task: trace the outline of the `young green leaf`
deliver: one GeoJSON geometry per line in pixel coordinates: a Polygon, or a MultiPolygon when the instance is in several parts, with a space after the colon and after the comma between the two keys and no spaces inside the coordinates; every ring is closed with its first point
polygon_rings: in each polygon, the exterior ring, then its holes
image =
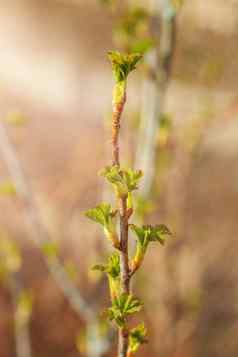
{"type": "Polygon", "coordinates": [[[102,172],[101,170],[101,175],[105,177],[107,181],[111,183],[115,189],[118,197],[125,197],[129,194],[128,193],[138,189],[138,185],[139,181],[143,174],[141,170],[123,169],[119,168],[118,166],[114,165],[115,166],[110,166],[106,167],[102,172]]]}
{"type": "Polygon", "coordinates": [[[157,241],[163,245],[165,242],[168,235],[171,235],[171,233],[167,226],[163,224],[159,224],[161,225],[151,226],[145,226],[146,228],[149,232],[149,239],[152,243],[152,241],[157,241]]]}
{"type": "Polygon", "coordinates": [[[132,295],[123,293],[117,297],[112,301],[112,305],[110,309],[109,307],[108,314],[108,316],[111,321],[115,321],[120,327],[124,326],[126,317],[129,315],[134,313],[140,311],[143,305],[142,304],[139,300],[132,295]]]}
{"type": "Polygon", "coordinates": [[[117,51],[112,51],[108,52],[108,57],[112,65],[112,68],[115,80],[117,83],[125,81],[130,72],[134,70],[136,68],[136,64],[141,60],[142,56],[140,53],[124,54],[121,53],[117,51]]]}
{"type": "Polygon", "coordinates": [[[102,203],[96,207],[92,209],[90,209],[85,213],[87,217],[103,226],[107,226],[111,218],[115,216],[115,211],[113,211],[110,204],[104,203],[102,203]]]}
{"type": "Polygon", "coordinates": [[[142,323],[135,328],[130,331],[129,342],[129,351],[131,354],[137,352],[141,344],[147,343],[148,341],[146,337],[147,333],[147,329],[145,327],[144,323],[142,323]]]}
{"type": "Polygon", "coordinates": [[[131,268],[133,273],[140,267],[144,259],[145,254],[147,250],[149,243],[155,241],[159,242],[160,244],[164,244],[165,241],[167,236],[171,234],[170,230],[166,226],[162,224],[154,226],[149,225],[145,225],[141,227],[131,224],[130,226],[131,230],[135,233],[137,237],[137,241],[136,252],[131,264],[131,268]]]}
{"type": "Polygon", "coordinates": [[[119,254],[115,251],[108,259],[107,264],[103,265],[104,264],[100,264],[96,265],[91,269],[106,273],[108,277],[111,297],[113,299],[120,294],[120,259],[119,254]]]}
{"type": "Polygon", "coordinates": [[[130,192],[138,189],[138,183],[141,178],[143,175],[142,171],[140,170],[135,170],[135,171],[129,168],[130,169],[124,170],[122,172],[123,176],[125,181],[128,188],[129,193],[130,192]]]}
{"type": "Polygon", "coordinates": [[[113,278],[119,278],[120,274],[120,261],[119,254],[116,252],[109,257],[106,265],[100,264],[93,266],[92,270],[96,270],[107,273],[109,275],[113,278]]]}
{"type": "Polygon", "coordinates": [[[170,230],[168,229],[166,225],[162,224],[154,226],[150,225],[145,225],[141,227],[135,226],[137,225],[131,224],[133,225],[130,225],[131,230],[137,235],[138,241],[139,241],[141,245],[143,245],[147,242],[157,241],[161,244],[163,245],[166,241],[166,237],[171,234],[170,230]]]}
{"type": "Polygon", "coordinates": [[[92,209],[90,209],[85,213],[87,217],[103,226],[104,227],[104,231],[107,238],[112,241],[113,245],[115,248],[119,248],[119,242],[116,231],[116,224],[114,219],[117,213],[117,211],[112,209],[111,205],[106,203],[102,203],[96,207],[92,209]]]}

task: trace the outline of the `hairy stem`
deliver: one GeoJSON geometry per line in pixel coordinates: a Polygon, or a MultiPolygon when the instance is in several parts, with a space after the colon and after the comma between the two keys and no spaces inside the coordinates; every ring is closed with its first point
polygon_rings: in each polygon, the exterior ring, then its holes
{"type": "MultiPolygon", "coordinates": [[[[123,197],[120,197],[118,201],[120,216],[120,272],[121,292],[128,294],[130,293],[130,274],[128,254],[128,225],[127,202],[127,196],[123,197]]],[[[120,154],[119,141],[120,123],[121,117],[124,107],[126,100],[126,92],[124,92],[119,102],[113,104],[112,127],[112,157],[113,165],[116,165],[120,167],[120,154]]],[[[126,357],[128,349],[128,332],[126,328],[119,328],[118,355],[120,357],[126,357]]]]}
{"type": "Polygon", "coordinates": [[[119,103],[113,103],[113,107],[112,124],[112,159],[113,165],[117,165],[120,166],[120,156],[119,141],[119,137],[120,125],[121,115],[123,111],[124,105],[126,101],[126,94],[124,93],[119,103]]]}
{"type": "Polygon", "coordinates": [[[128,332],[125,328],[121,328],[119,331],[118,351],[118,357],[127,357],[128,347],[128,332]]]}
{"type": "MultiPolygon", "coordinates": [[[[121,247],[120,254],[120,271],[121,277],[120,275],[121,285],[121,292],[128,294],[130,293],[130,274],[128,254],[128,226],[127,203],[127,198],[121,198],[119,202],[120,206],[120,249],[121,247]]],[[[128,332],[126,328],[121,328],[119,331],[119,336],[118,357],[126,357],[128,349],[128,332]]]]}
{"type": "Polygon", "coordinates": [[[120,246],[121,250],[120,254],[121,260],[121,292],[124,293],[129,294],[130,290],[130,272],[129,268],[128,249],[128,225],[127,204],[127,199],[125,198],[121,198],[119,202],[120,206],[120,246]]]}

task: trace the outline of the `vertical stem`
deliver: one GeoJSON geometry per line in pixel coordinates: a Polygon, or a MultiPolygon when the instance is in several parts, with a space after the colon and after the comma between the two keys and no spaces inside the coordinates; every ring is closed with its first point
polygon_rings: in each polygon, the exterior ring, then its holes
{"type": "MultiPolygon", "coordinates": [[[[120,249],[121,247],[120,256],[120,266],[121,292],[128,294],[130,293],[130,274],[128,254],[128,226],[127,203],[127,198],[121,198],[119,202],[120,208],[120,249]]],[[[128,349],[128,332],[126,328],[121,328],[119,331],[119,338],[118,353],[119,357],[126,357],[128,349]]]]}
{"type": "Polygon", "coordinates": [[[130,274],[128,258],[128,226],[127,205],[127,200],[126,198],[122,198],[119,202],[120,206],[120,242],[121,254],[120,252],[121,260],[121,292],[124,293],[129,294],[130,290],[130,274]]]}
{"type": "Polygon", "coordinates": [[[123,97],[119,103],[113,103],[113,107],[112,124],[112,159],[113,165],[121,166],[120,165],[120,158],[119,139],[120,123],[121,115],[123,111],[124,105],[126,101],[126,94],[124,93],[123,97]]]}
{"type": "MultiPolygon", "coordinates": [[[[128,227],[127,204],[127,198],[123,198],[119,200],[120,208],[120,245],[121,249],[120,252],[120,270],[121,292],[128,294],[130,293],[130,274],[128,254],[128,227]]],[[[118,353],[119,357],[127,357],[128,345],[129,342],[128,337],[128,333],[127,328],[121,328],[119,331],[119,344],[118,349],[119,347],[118,353]]]]}
{"type": "MultiPolygon", "coordinates": [[[[120,272],[121,292],[128,294],[130,293],[130,274],[128,254],[128,225],[127,202],[127,196],[119,198],[118,206],[119,204],[120,219],[120,272]]],[[[112,128],[112,159],[113,165],[116,165],[120,167],[120,160],[119,137],[121,115],[123,111],[126,100],[126,91],[124,91],[120,101],[116,103],[113,103],[112,128]]],[[[126,328],[120,328],[118,338],[118,357],[126,357],[128,349],[128,332],[126,328]]]]}

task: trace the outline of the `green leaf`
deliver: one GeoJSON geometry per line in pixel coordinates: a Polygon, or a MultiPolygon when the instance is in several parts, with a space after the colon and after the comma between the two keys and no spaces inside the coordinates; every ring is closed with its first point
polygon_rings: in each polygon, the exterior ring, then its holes
{"type": "Polygon", "coordinates": [[[152,241],[157,241],[163,245],[165,242],[168,235],[171,235],[171,233],[167,226],[163,224],[159,224],[161,225],[151,226],[146,226],[147,228],[150,232],[149,239],[152,243],[152,241]]]}
{"type": "Polygon", "coordinates": [[[129,342],[129,348],[130,352],[134,353],[139,349],[140,345],[148,342],[148,340],[146,338],[147,333],[147,329],[145,327],[144,323],[142,323],[130,331],[129,342]]]}
{"type": "Polygon", "coordinates": [[[132,231],[136,234],[138,239],[141,244],[142,246],[143,244],[146,236],[145,232],[145,229],[142,227],[140,227],[134,224],[132,224],[129,226],[132,231]]]}
{"type": "Polygon", "coordinates": [[[138,189],[138,184],[140,179],[143,175],[142,170],[122,169],[117,166],[115,164],[114,166],[110,166],[106,167],[102,172],[101,170],[101,175],[105,177],[107,181],[111,183],[116,190],[118,196],[120,197],[124,197],[128,195],[128,193],[138,189]]]}
{"type": "Polygon", "coordinates": [[[15,185],[10,181],[5,181],[0,183],[0,195],[9,196],[15,196],[17,193],[15,185]]]}
{"type": "Polygon", "coordinates": [[[115,298],[112,302],[112,307],[108,309],[108,314],[110,321],[114,320],[119,326],[123,326],[125,322],[127,315],[133,314],[140,311],[143,305],[137,298],[130,294],[127,294],[123,293],[115,298]]]}
{"type": "Polygon", "coordinates": [[[104,167],[106,168],[101,171],[100,170],[100,174],[106,178],[110,183],[114,184],[123,183],[122,175],[121,173],[121,169],[116,165],[112,165],[114,166],[110,166],[104,167]]]}
{"type": "Polygon", "coordinates": [[[42,245],[42,250],[44,254],[47,258],[54,258],[58,256],[59,254],[59,247],[57,243],[53,241],[47,241],[49,242],[44,242],[42,245]]]}
{"type": "Polygon", "coordinates": [[[120,259],[119,254],[115,251],[108,259],[107,264],[103,265],[104,264],[100,264],[96,265],[91,269],[106,273],[108,277],[111,296],[112,300],[113,299],[120,293],[120,259]]]}
{"type": "Polygon", "coordinates": [[[130,72],[134,70],[136,68],[136,64],[141,60],[142,56],[141,54],[137,53],[127,54],[123,54],[117,51],[112,51],[108,52],[108,57],[112,65],[112,68],[115,79],[117,83],[120,82],[125,81],[130,72]]]}
{"type": "Polygon", "coordinates": [[[115,251],[108,259],[107,264],[103,265],[103,264],[94,265],[92,269],[107,273],[109,275],[114,279],[119,278],[120,274],[120,258],[118,253],[116,252],[115,251]]]}
{"type": "Polygon", "coordinates": [[[108,182],[112,184],[115,190],[118,197],[126,197],[128,193],[128,189],[124,180],[123,179],[122,171],[121,170],[118,166],[114,165],[115,166],[109,166],[100,172],[101,175],[105,177],[108,182]]]}
{"type": "Polygon", "coordinates": [[[107,267],[107,272],[111,277],[115,279],[115,278],[119,278],[120,274],[120,258],[118,253],[114,253],[109,257],[107,267]]]}
{"type": "Polygon", "coordinates": [[[122,327],[125,326],[125,318],[119,313],[118,312],[118,311],[112,308],[109,308],[107,311],[107,316],[110,321],[114,321],[118,326],[118,327],[122,327]]]}
{"type": "Polygon", "coordinates": [[[135,170],[135,171],[131,169],[126,169],[128,170],[123,170],[122,173],[125,181],[128,188],[129,193],[130,192],[135,190],[138,189],[138,183],[140,179],[143,175],[142,171],[140,170],[135,170]]]}
{"type": "Polygon", "coordinates": [[[130,225],[131,230],[137,235],[138,241],[139,241],[141,245],[143,245],[147,242],[150,242],[157,241],[162,244],[164,244],[167,236],[172,234],[171,233],[169,229],[168,229],[166,225],[162,224],[154,226],[150,225],[145,225],[141,227],[131,224],[133,225],[130,225]]]}
{"type": "Polygon", "coordinates": [[[104,203],[102,203],[96,207],[92,209],[90,209],[85,213],[87,217],[96,222],[100,224],[105,227],[109,224],[110,219],[115,216],[115,211],[113,211],[110,204],[104,203]]]}
{"type": "Polygon", "coordinates": [[[102,203],[96,207],[92,209],[90,209],[85,213],[87,217],[103,226],[104,227],[104,231],[107,238],[112,241],[113,245],[115,248],[119,248],[119,242],[116,231],[116,224],[114,219],[117,213],[117,210],[113,210],[110,204],[104,203],[102,203]]]}
{"type": "Polygon", "coordinates": [[[134,257],[131,263],[131,267],[133,274],[140,267],[144,259],[145,254],[147,250],[149,243],[155,241],[159,242],[160,244],[164,244],[164,243],[168,234],[169,236],[171,233],[167,227],[168,226],[162,225],[164,224],[153,226],[149,225],[145,225],[141,227],[140,227],[136,225],[132,224],[128,226],[130,227],[130,229],[135,233],[137,237],[137,241],[136,252],[134,257]]]}

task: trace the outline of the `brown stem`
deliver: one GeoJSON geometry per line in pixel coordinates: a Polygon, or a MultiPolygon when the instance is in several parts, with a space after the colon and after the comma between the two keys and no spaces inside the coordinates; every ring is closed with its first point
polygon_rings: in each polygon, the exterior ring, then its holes
{"type": "MultiPolygon", "coordinates": [[[[127,205],[127,196],[119,198],[120,225],[120,270],[121,292],[128,294],[130,293],[130,274],[128,254],[128,223],[129,217],[127,205]]],[[[126,100],[126,94],[124,94],[120,102],[113,105],[112,128],[112,157],[113,165],[120,166],[120,159],[119,140],[120,122],[121,116],[126,100]]],[[[120,328],[119,331],[118,354],[118,357],[126,357],[128,350],[128,332],[127,328],[120,328]]]]}
{"type": "MultiPolygon", "coordinates": [[[[130,293],[130,274],[128,254],[128,222],[127,203],[127,199],[126,197],[120,198],[119,202],[120,208],[120,264],[121,278],[120,276],[121,282],[121,292],[128,294],[130,293]]],[[[128,349],[128,333],[127,329],[123,328],[119,330],[119,334],[118,357],[126,357],[128,349]]]]}
{"type": "Polygon", "coordinates": [[[118,357],[127,357],[128,349],[128,333],[127,329],[123,328],[122,327],[119,331],[119,335],[118,350],[118,357]]]}
{"type": "Polygon", "coordinates": [[[129,350],[128,349],[127,356],[128,357],[132,357],[133,355],[133,353],[129,350]]]}
{"type": "Polygon", "coordinates": [[[124,293],[129,294],[130,290],[130,271],[129,267],[128,250],[128,225],[127,204],[127,198],[122,198],[119,200],[120,208],[120,245],[121,251],[120,249],[121,263],[121,289],[122,293],[124,293]]]}
{"type": "Polygon", "coordinates": [[[112,126],[112,159],[113,165],[121,166],[120,165],[120,159],[119,140],[120,122],[121,116],[124,106],[126,99],[126,95],[124,95],[120,103],[113,104],[112,126]]]}

